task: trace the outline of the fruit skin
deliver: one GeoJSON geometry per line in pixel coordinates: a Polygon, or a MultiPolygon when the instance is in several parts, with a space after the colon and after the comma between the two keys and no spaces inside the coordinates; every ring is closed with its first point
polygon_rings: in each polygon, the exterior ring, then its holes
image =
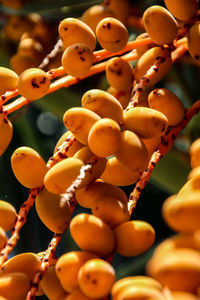
{"type": "MultiPolygon", "coordinates": [[[[161,57],[163,56],[163,52],[161,48],[162,47],[153,47],[144,53],[139,59],[135,67],[134,71],[134,75],[136,82],[139,82],[140,80],[146,73],[155,62],[156,57],[161,57]]],[[[172,64],[171,56],[167,56],[169,57],[165,58],[164,62],[159,65],[158,71],[154,73],[154,74],[150,79],[150,80],[146,85],[146,86],[150,86],[158,82],[168,73],[171,68],[172,64]]]]}
{"type": "MultiPolygon", "coordinates": [[[[66,153],[67,157],[72,157],[77,151],[81,149],[84,145],[79,142],[78,140],[75,140],[69,148],[66,153]]],[[[54,149],[54,155],[58,150],[59,152],[59,147],[64,143],[62,142],[66,142],[70,135],[71,135],[73,134],[69,131],[66,132],[61,136],[56,145],[54,149]]]]}
{"type": "Polygon", "coordinates": [[[198,300],[198,297],[195,295],[190,293],[179,291],[176,291],[172,292],[172,300],[198,300]]]}
{"type": "Polygon", "coordinates": [[[148,286],[145,286],[145,288],[142,286],[128,286],[126,289],[122,290],[122,291],[119,295],[119,297],[115,300],[141,300],[162,300],[164,299],[163,296],[162,292],[158,290],[148,286]]]}
{"type": "Polygon", "coordinates": [[[94,33],[96,32],[96,28],[98,24],[103,18],[110,17],[115,17],[115,15],[113,11],[110,8],[100,4],[101,5],[94,5],[89,8],[86,10],[84,12],[81,18],[81,20],[85,23],[92,29],[94,33]]]}
{"type": "Polygon", "coordinates": [[[18,272],[13,272],[15,273],[11,273],[0,276],[0,286],[1,296],[5,297],[8,300],[25,300],[26,298],[26,296],[30,288],[30,280],[26,274],[18,272]]]}
{"type": "Polygon", "coordinates": [[[125,277],[115,282],[115,283],[113,286],[111,291],[112,297],[113,300],[118,300],[123,291],[132,286],[133,287],[140,287],[144,290],[147,288],[151,288],[160,291],[162,290],[162,285],[156,280],[148,276],[128,276],[130,277],[125,277]]]}
{"type": "Polygon", "coordinates": [[[135,183],[141,175],[141,172],[137,171],[132,171],[130,170],[115,157],[112,157],[108,159],[107,162],[105,169],[101,176],[101,179],[106,183],[118,186],[125,186],[130,185],[135,183]]]}
{"type": "Polygon", "coordinates": [[[161,6],[155,5],[153,5],[146,9],[143,15],[144,26],[147,32],[151,38],[155,43],[160,45],[167,44],[173,41],[177,35],[178,29],[177,23],[175,19],[171,13],[168,10],[161,6]]]}
{"type": "Polygon", "coordinates": [[[48,76],[44,71],[37,68],[30,68],[21,73],[18,80],[18,88],[19,92],[21,95],[29,100],[36,100],[44,96],[47,92],[49,88],[50,84],[50,80],[48,76]]]}
{"type": "Polygon", "coordinates": [[[85,145],[87,145],[88,139],[88,135],[91,128],[94,124],[97,121],[101,119],[99,115],[92,111],[86,108],[76,107],[67,110],[64,115],[63,118],[64,125],[72,132],[79,142],[85,145]]]}
{"type": "Polygon", "coordinates": [[[12,124],[8,119],[4,118],[1,123],[0,126],[0,134],[1,138],[0,143],[0,156],[2,156],[4,152],[5,152],[11,141],[13,134],[13,128],[12,124]]]}
{"type": "Polygon", "coordinates": [[[106,165],[106,158],[96,157],[95,156],[90,150],[87,146],[86,146],[77,151],[77,152],[74,156],[74,158],[80,159],[83,163],[85,165],[90,163],[93,158],[94,164],[94,166],[89,170],[85,173],[85,177],[84,178],[79,186],[80,188],[86,185],[100,177],[104,170],[106,165]]]}
{"type": "Polygon", "coordinates": [[[200,23],[196,23],[192,25],[188,33],[188,50],[190,54],[194,60],[197,65],[200,65],[200,23]]]}
{"type": "MultiPolygon", "coordinates": [[[[164,203],[162,209],[163,218],[167,223],[170,227],[177,231],[188,233],[192,232],[200,227],[199,212],[200,214],[200,195],[199,191],[192,191],[184,193],[181,189],[177,196],[169,197],[164,203]]],[[[189,186],[194,179],[189,180],[184,186],[185,190],[189,186]]]]}
{"type": "Polygon", "coordinates": [[[78,300],[76,299],[81,300],[94,300],[94,298],[91,298],[87,296],[83,293],[82,292],[80,289],[77,289],[75,290],[71,293],[70,294],[65,300],[78,300]]]}
{"type": "Polygon", "coordinates": [[[200,283],[200,255],[199,251],[193,249],[185,248],[178,248],[168,252],[167,255],[156,255],[148,262],[147,269],[147,273],[152,276],[156,279],[162,284],[168,286],[172,291],[174,290],[195,293],[200,283]]]}
{"type": "Polygon", "coordinates": [[[92,214],[98,217],[102,220],[112,228],[113,228],[124,222],[129,220],[130,216],[128,210],[128,206],[126,202],[126,204],[122,201],[116,197],[108,196],[104,196],[95,201],[92,207],[92,214]]]}
{"type": "Polygon", "coordinates": [[[130,2],[127,0],[122,0],[124,1],[118,0],[107,0],[103,2],[104,5],[111,9],[114,13],[116,18],[120,21],[126,25],[130,12],[130,2]]]}
{"type": "Polygon", "coordinates": [[[194,168],[199,166],[200,164],[200,138],[197,139],[191,144],[189,154],[190,152],[191,167],[194,168]]]}
{"type": "Polygon", "coordinates": [[[6,201],[2,200],[0,200],[0,226],[6,231],[10,230],[15,224],[15,223],[17,219],[17,214],[15,209],[11,204],[6,201]]]}
{"type": "Polygon", "coordinates": [[[111,196],[119,198],[123,203],[127,203],[128,199],[126,195],[123,191],[123,190],[118,187],[114,185],[103,182],[99,179],[98,181],[94,182],[92,182],[88,185],[84,187],[79,189],[75,192],[75,196],[79,205],[80,205],[87,208],[92,208],[95,203],[95,201],[105,196],[111,196]]]}
{"type": "Polygon", "coordinates": [[[44,177],[47,171],[47,168],[45,162],[39,154],[38,152],[33,149],[29,147],[20,147],[16,149],[13,153],[11,157],[11,164],[13,172],[18,181],[23,185],[28,188],[35,188],[39,187],[43,185],[44,177]]]}
{"type": "Polygon", "coordinates": [[[60,23],[58,28],[59,34],[63,42],[65,48],[66,48],[71,45],[77,43],[81,43],[85,44],[93,51],[96,46],[96,38],[93,32],[89,26],[80,20],[75,18],[67,18],[63,20],[60,23]]]}
{"type": "Polygon", "coordinates": [[[132,88],[134,77],[133,70],[130,64],[126,61],[119,57],[114,57],[107,62],[106,67],[106,77],[110,85],[116,89],[120,90],[121,91],[126,91],[132,88]]]}
{"type": "Polygon", "coordinates": [[[48,229],[56,233],[60,233],[64,232],[67,228],[69,224],[71,216],[70,210],[70,206],[68,202],[65,203],[65,206],[61,207],[60,204],[61,199],[60,195],[56,195],[49,192],[45,189],[44,189],[39,192],[39,193],[36,198],[35,203],[37,213],[42,222],[43,222],[48,229]]]}
{"type": "Polygon", "coordinates": [[[0,83],[1,81],[0,89],[0,95],[4,94],[7,91],[15,90],[17,88],[18,76],[15,72],[9,69],[4,67],[0,67],[0,83]]]}
{"type": "Polygon", "coordinates": [[[109,294],[113,284],[114,284],[115,278],[115,273],[114,269],[109,263],[104,260],[97,258],[96,259],[92,259],[87,261],[80,269],[78,273],[78,282],[81,290],[88,296],[92,298],[101,298],[105,297],[109,294]]]}
{"type": "Polygon", "coordinates": [[[78,282],[78,274],[79,270],[84,263],[89,260],[98,257],[94,254],[89,252],[83,251],[72,251],[62,255],[58,260],[56,264],[56,274],[62,286],[67,292],[71,292],[78,288],[79,287],[78,282]]]}
{"type": "Polygon", "coordinates": [[[7,237],[5,232],[3,228],[1,226],[0,228],[0,252],[5,246],[7,241],[7,237]]]}
{"type": "Polygon", "coordinates": [[[87,45],[80,43],[75,43],[66,48],[62,56],[62,65],[66,72],[67,73],[72,76],[79,77],[84,76],[90,69],[93,63],[93,54],[89,47],[87,45]]]}
{"type": "Polygon", "coordinates": [[[123,49],[125,46],[128,40],[128,32],[125,26],[118,20],[114,18],[109,17],[101,20],[98,24],[96,28],[96,35],[101,47],[107,50],[112,53],[113,52],[117,52],[123,49]]]}
{"type": "Polygon", "coordinates": [[[63,288],[61,285],[59,280],[56,275],[55,267],[56,266],[52,265],[51,264],[45,273],[45,274],[41,281],[41,285],[42,289],[47,297],[52,300],[65,300],[68,295],[68,294],[63,288]]]}
{"type": "Polygon", "coordinates": [[[177,1],[171,0],[164,0],[165,4],[167,8],[174,16],[176,18],[183,21],[189,20],[190,18],[194,16],[198,8],[198,0],[175,0],[177,1]]]}
{"type": "Polygon", "coordinates": [[[184,107],[182,103],[178,97],[173,93],[169,90],[162,88],[158,89],[155,89],[150,93],[148,97],[148,101],[150,108],[157,110],[164,114],[168,120],[168,125],[171,126],[177,125],[180,121],[181,122],[184,116],[184,107]]]}
{"type": "Polygon", "coordinates": [[[70,224],[70,230],[72,237],[76,243],[82,250],[91,252],[101,256],[105,256],[110,254],[113,250],[115,241],[113,232],[107,224],[105,224],[102,220],[95,216],[84,213],[75,216],[72,220],[70,224]]]}
{"type": "Polygon", "coordinates": [[[37,271],[40,269],[41,265],[41,261],[39,257],[34,253],[30,252],[25,252],[27,253],[22,253],[15,256],[6,261],[1,267],[0,272],[0,276],[10,273],[16,272],[20,272],[26,274],[29,278],[32,281],[37,271]]]}
{"type": "Polygon", "coordinates": [[[96,89],[92,89],[83,94],[81,101],[82,105],[82,107],[92,111],[99,115],[102,118],[108,118],[112,119],[118,123],[122,122],[123,114],[123,109],[121,105],[117,99],[113,96],[106,92],[102,90],[96,89]]]}
{"type": "Polygon", "coordinates": [[[136,172],[142,172],[147,167],[149,159],[147,150],[144,144],[137,134],[133,132],[128,130],[125,130],[121,132],[121,144],[119,150],[115,155],[118,161],[119,160],[129,171],[136,172]]]}
{"type": "Polygon", "coordinates": [[[44,178],[44,185],[48,191],[54,194],[60,194],[65,193],[68,187],[70,186],[80,173],[80,170],[83,165],[83,163],[80,159],[74,158],[66,158],[55,165],[47,172],[44,178]]]}
{"type": "Polygon", "coordinates": [[[129,221],[121,224],[114,229],[114,232],[116,240],[116,252],[121,255],[129,257],[131,256],[135,256],[141,254],[150,248],[154,242],[155,238],[155,232],[153,228],[149,223],[142,221],[129,221]]]}
{"type": "Polygon", "coordinates": [[[136,107],[129,110],[124,113],[124,120],[123,118],[124,129],[130,130],[137,134],[139,137],[143,139],[147,139],[156,137],[164,135],[165,131],[167,130],[168,124],[168,120],[166,116],[162,113],[157,110],[151,108],[145,107],[136,107]]]}
{"type": "Polygon", "coordinates": [[[103,118],[95,123],[92,127],[89,133],[88,138],[88,145],[92,152],[96,155],[100,157],[108,157],[115,154],[119,150],[121,141],[121,134],[120,127],[114,120],[107,118],[103,118]]]}

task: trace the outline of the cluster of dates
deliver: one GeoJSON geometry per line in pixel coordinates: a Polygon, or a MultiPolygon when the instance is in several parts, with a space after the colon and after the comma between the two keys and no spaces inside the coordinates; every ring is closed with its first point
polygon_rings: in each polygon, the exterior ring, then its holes
{"type": "MultiPolygon", "coordinates": [[[[200,284],[199,280],[200,270],[197,262],[199,258],[199,222],[198,217],[199,175],[194,174],[176,197],[167,201],[164,206],[164,215],[168,223],[179,232],[194,232],[194,236],[185,238],[180,243],[185,248],[184,242],[192,239],[195,249],[170,251],[178,246],[179,242],[173,244],[167,256],[162,247],[162,254],[157,251],[149,265],[149,274],[158,280],[145,276],[128,277],[115,282],[115,271],[108,258],[115,253],[129,257],[141,254],[151,247],[155,238],[155,232],[151,225],[144,221],[137,220],[131,221],[128,198],[119,186],[134,184],[148,166],[149,160],[167,129],[180,123],[184,117],[184,108],[178,97],[168,90],[162,88],[156,89],[151,86],[163,78],[173,65],[170,54],[163,58],[163,45],[172,43],[178,32],[178,22],[175,18],[186,22],[196,14],[198,1],[165,1],[166,5],[169,11],[159,6],[153,6],[145,11],[143,18],[145,28],[153,43],[150,48],[146,46],[137,50],[139,60],[134,68],[123,58],[117,56],[107,61],[106,76],[111,87],[106,91],[95,89],[87,91],[81,98],[82,107],[75,107],[66,111],[63,117],[64,124],[68,130],[60,139],[55,147],[54,153],[48,165],[35,150],[28,147],[21,147],[15,150],[11,158],[11,164],[14,175],[23,186],[37,190],[35,205],[38,215],[47,228],[57,234],[62,234],[69,226],[72,237],[81,250],[67,253],[52,262],[40,283],[37,295],[46,294],[49,299],[81,300],[106,299],[111,295],[113,300],[168,300],[164,287],[195,293],[200,284]],[[132,86],[136,92],[138,84],[156,60],[162,58],[162,62],[148,81],[144,90],[139,87],[140,96],[136,105],[129,105],[132,96],[132,86]],[[71,185],[76,189],[73,196],[81,206],[91,209],[91,214],[81,213],[71,219],[71,185]],[[172,260],[169,267],[169,254],[172,260]],[[190,193],[191,200],[186,199],[190,193]],[[177,266],[177,260],[181,266],[177,266]]],[[[86,75],[95,62],[94,50],[96,46],[96,37],[101,47],[112,53],[122,50],[128,42],[128,32],[124,24],[126,18],[116,19],[114,14],[120,10],[113,11],[109,8],[116,1],[105,1],[104,5],[100,5],[85,12],[81,19],[67,18],[59,24],[59,33],[65,49],[62,56],[62,66],[69,75],[79,77],[86,75]]],[[[25,299],[37,271],[41,268],[42,254],[22,253],[3,263],[0,270],[0,299],[15,300],[25,299]]],[[[0,90],[1,94],[17,88],[21,95],[31,101],[38,99],[47,94],[50,86],[50,76],[42,70],[35,68],[27,69],[19,76],[14,72],[5,68],[0,68],[1,85],[0,90]]],[[[13,206],[1,200],[0,205],[0,248],[3,249],[7,241],[5,231],[13,230],[17,216],[13,206]]],[[[0,155],[4,152],[12,136],[12,125],[2,111],[0,115],[0,155]]],[[[188,36],[188,48],[191,55],[198,64],[200,51],[198,43],[200,39],[199,26],[197,21],[190,29],[188,36]]],[[[170,294],[171,299],[196,299],[196,295],[170,294]]],[[[193,159],[197,150],[192,149],[192,155],[193,159]]]]}
{"type": "Polygon", "coordinates": [[[200,141],[198,138],[191,146],[190,151],[192,171],[189,173],[188,180],[180,190],[177,195],[173,195],[166,199],[163,205],[163,218],[170,227],[178,233],[176,235],[163,241],[156,249],[153,256],[147,266],[147,273],[155,278],[164,285],[168,286],[179,299],[199,299],[195,294],[199,295],[200,277],[200,221],[199,217],[200,213],[200,201],[199,178],[199,168],[200,162],[199,158],[200,150],[200,141]]]}

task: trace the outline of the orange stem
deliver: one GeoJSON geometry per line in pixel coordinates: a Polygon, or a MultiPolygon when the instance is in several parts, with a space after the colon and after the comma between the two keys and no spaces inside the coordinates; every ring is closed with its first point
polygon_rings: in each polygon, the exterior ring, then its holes
{"type": "Polygon", "coordinates": [[[183,119],[180,123],[173,128],[172,128],[170,132],[166,134],[162,141],[159,145],[158,148],[153,154],[149,163],[147,170],[145,170],[136,185],[129,197],[129,212],[131,215],[134,211],[138,200],[142,191],[147,184],[150,178],[150,176],[155,167],[160,159],[167,153],[168,149],[170,149],[180,131],[185,128],[193,116],[197,114],[200,110],[200,100],[196,101],[189,109],[188,108],[183,119]]]}
{"type": "Polygon", "coordinates": [[[19,239],[19,232],[21,228],[22,228],[26,221],[26,217],[30,208],[31,208],[34,202],[36,197],[38,194],[38,189],[32,189],[28,198],[27,201],[22,204],[19,211],[17,220],[15,226],[11,231],[12,234],[10,238],[9,238],[5,247],[1,252],[0,257],[0,266],[8,259],[8,255],[9,255],[16,245],[19,239]]]}
{"type": "MultiPolygon", "coordinates": [[[[95,65],[91,67],[90,71],[85,75],[79,78],[68,75],[62,78],[56,80],[55,82],[51,83],[50,87],[47,93],[48,94],[53,92],[59,89],[64,87],[68,87],[79,82],[80,81],[84,79],[92,76],[101,72],[105,70],[106,66],[106,62],[102,62],[95,65]]],[[[23,97],[20,97],[11,103],[3,107],[4,112],[8,115],[19,109],[24,106],[33,102],[23,97]]],[[[121,56],[126,60],[129,61],[137,59],[137,55],[136,51],[132,50],[128,55],[121,56]]]]}

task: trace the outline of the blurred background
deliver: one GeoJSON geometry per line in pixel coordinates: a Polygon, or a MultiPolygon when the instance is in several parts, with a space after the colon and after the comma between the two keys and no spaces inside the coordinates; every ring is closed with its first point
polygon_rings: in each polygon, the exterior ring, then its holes
{"type": "MultiPolygon", "coordinates": [[[[91,6],[103,2],[95,0],[38,0],[15,1],[7,0],[0,3],[0,66],[18,68],[16,72],[21,73],[21,68],[34,62],[36,67],[53,47],[57,39],[57,27],[60,21],[67,17],[81,17],[84,11],[91,6]],[[28,38],[35,23],[41,22],[40,28],[35,28],[35,35],[40,37],[32,59],[20,60],[16,53],[19,53],[19,40],[23,34],[28,38]],[[11,8],[12,2],[18,3],[18,7],[11,8]]],[[[106,90],[108,86],[105,75],[101,73],[85,80],[69,88],[63,88],[21,109],[9,117],[14,127],[14,135],[11,143],[6,151],[0,159],[0,199],[5,200],[13,204],[17,211],[22,203],[27,199],[28,190],[20,185],[13,175],[10,164],[10,158],[14,150],[21,146],[28,146],[37,150],[46,161],[51,157],[54,147],[58,139],[66,130],[62,122],[62,116],[69,107],[80,106],[82,94],[90,89],[96,88],[106,90]]],[[[142,255],[132,258],[124,258],[117,255],[113,257],[118,279],[128,275],[145,274],[145,265],[157,244],[173,233],[162,220],[161,209],[163,201],[170,195],[178,192],[185,182],[190,168],[190,162],[188,152],[191,143],[200,136],[200,116],[195,116],[187,127],[178,137],[173,147],[166,157],[162,159],[156,167],[147,186],[142,193],[132,219],[138,219],[148,221],[156,230],[156,241],[153,247],[142,255]]],[[[200,75],[199,69],[187,55],[177,61],[164,79],[155,86],[171,89],[181,99],[185,107],[191,106],[198,98],[200,94],[200,87],[199,83],[200,75]]],[[[20,240],[12,255],[18,253],[30,251],[37,252],[45,250],[53,234],[42,224],[33,207],[30,211],[25,225],[20,234],[20,240]]],[[[164,5],[163,1],[130,0],[131,7],[130,14],[139,18],[147,7],[155,4],[164,5]]],[[[69,232],[65,232],[62,241],[57,250],[58,256],[77,247],[71,239],[69,232]]],[[[128,25],[131,40],[144,31],[141,24],[131,20],[128,25]]],[[[49,69],[60,65],[61,54],[58,53],[57,57],[50,62],[49,69]]],[[[128,196],[134,186],[122,187],[128,196]]],[[[74,213],[86,210],[78,206],[74,213]]],[[[37,299],[46,299],[44,296],[37,299]]]]}

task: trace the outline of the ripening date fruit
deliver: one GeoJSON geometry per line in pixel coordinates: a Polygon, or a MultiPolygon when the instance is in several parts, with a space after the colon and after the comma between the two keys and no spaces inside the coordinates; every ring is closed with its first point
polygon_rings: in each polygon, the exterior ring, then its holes
{"type": "Polygon", "coordinates": [[[72,108],[71,108],[66,111],[63,117],[63,120],[64,124],[67,128],[69,130],[73,133],[79,142],[85,145],[87,145],[88,141],[88,135],[91,128],[94,124],[97,121],[101,119],[99,115],[96,113],[86,108],[76,107],[72,108]]]}
{"type": "MultiPolygon", "coordinates": [[[[153,47],[144,53],[139,59],[135,67],[134,71],[134,75],[136,82],[139,82],[141,78],[145,76],[146,73],[154,63],[157,57],[161,57],[163,56],[163,52],[161,48],[162,47],[153,47]]],[[[172,61],[170,56],[168,56],[159,66],[159,67],[152,77],[151,77],[149,82],[145,85],[148,86],[152,85],[158,82],[168,73],[171,68],[172,64],[172,61]]]]}
{"type": "Polygon", "coordinates": [[[13,128],[12,124],[8,119],[4,118],[0,124],[0,134],[1,138],[0,143],[0,156],[2,156],[4,152],[5,152],[11,141],[13,134],[13,128]]]}
{"type": "Polygon", "coordinates": [[[153,138],[147,139],[142,139],[143,142],[148,152],[149,158],[150,159],[152,155],[158,147],[158,146],[161,142],[161,136],[158,136],[153,138]]]}
{"type": "Polygon", "coordinates": [[[188,50],[190,54],[194,60],[197,65],[200,65],[200,23],[196,23],[190,27],[188,34],[188,50]]]}
{"type": "Polygon", "coordinates": [[[84,76],[90,69],[93,63],[93,54],[89,47],[87,45],[80,43],[75,43],[66,48],[62,56],[62,65],[64,69],[68,74],[72,76],[79,77],[84,76]]]}
{"type": "Polygon", "coordinates": [[[168,125],[168,120],[165,115],[157,110],[151,108],[143,107],[136,107],[129,110],[124,113],[124,129],[130,130],[136,133],[140,138],[147,139],[157,137],[163,135],[167,129],[168,125]]]}
{"type": "Polygon", "coordinates": [[[179,20],[186,21],[190,19],[190,18],[194,16],[198,8],[198,0],[175,0],[177,1],[171,0],[164,0],[165,4],[167,8],[174,16],[176,18],[179,20]]]}
{"type": "Polygon", "coordinates": [[[100,219],[98,217],[84,213],[82,213],[75,216],[72,220],[70,224],[70,230],[72,237],[76,243],[82,250],[91,252],[101,256],[105,256],[110,254],[113,250],[115,241],[113,232],[109,226],[100,219]],[[93,242],[95,237],[95,243],[93,242]]]}
{"type": "Polygon", "coordinates": [[[122,299],[120,298],[123,293],[123,291],[125,291],[130,287],[134,287],[135,289],[135,296],[132,289],[132,294],[133,298],[131,299],[138,299],[137,297],[141,296],[141,297],[145,295],[140,294],[142,288],[145,294],[146,287],[148,290],[148,288],[160,291],[162,290],[162,285],[156,280],[150,277],[146,276],[129,276],[116,281],[112,288],[111,292],[112,296],[112,299],[115,300],[122,299]],[[141,289],[137,289],[138,287],[141,288],[141,289]]]}
{"type": "Polygon", "coordinates": [[[115,88],[121,91],[126,91],[130,89],[132,87],[134,78],[133,71],[133,70],[130,64],[126,61],[119,57],[114,57],[107,62],[106,67],[106,77],[110,85],[115,88]]]}
{"type": "Polygon", "coordinates": [[[95,160],[94,165],[90,170],[86,171],[85,176],[80,185],[78,186],[81,187],[82,187],[86,185],[100,177],[104,170],[106,165],[106,158],[96,157],[94,155],[87,146],[82,148],[74,155],[74,158],[80,159],[83,163],[85,165],[91,162],[91,158],[95,160]]]}
{"type": "MultiPolygon", "coordinates": [[[[68,157],[72,157],[77,151],[81,149],[84,145],[82,144],[77,140],[75,140],[66,152],[66,156],[68,157]]],[[[60,147],[63,143],[68,141],[68,137],[69,139],[71,135],[72,137],[72,133],[69,131],[66,132],[61,136],[56,145],[54,149],[54,155],[58,150],[59,152],[60,147]]]]}
{"type": "Polygon", "coordinates": [[[95,299],[100,298],[106,297],[110,292],[111,288],[115,281],[115,271],[114,269],[109,263],[102,259],[96,258],[97,259],[92,259],[88,261],[82,266],[81,267],[78,273],[78,282],[81,290],[88,296],[95,299]]]}
{"type": "Polygon", "coordinates": [[[19,75],[24,71],[27,69],[32,68],[34,68],[40,64],[41,60],[37,57],[28,56],[23,54],[17,53],[10,58],[10,65],[13,70],[19,75]]]}
{"type": "Polygon", "coordinates": [[[122,120],[123,116],[123,110],[121,105],[117,99],[113,96],[106,92],[102,90],[97,89],[93,89],[84,93],[81,100],[82,106],[84,108],[91,110],[97,114],[102,118],[108,118],[112,119],[118,123],[122,120]]]}
{"type": "MultiPolygon", "coordinates": [[[[139,59],[139,57],[140,57],[147,51],[154,46],[156,45],[153,43],[151,44],[145,45],[137,48],[136,51],[139,59]]],[[[136,37],[136,40],[141,40],[147,38],[149,38],[149,34],[146,32],[145,32],[141,34],[136,37]]]]}
{"type": "Polygon", "coordinates": [[[30,280],[27,275],[23,274],[25,273],[17,272],[6,274],[2,276],[0,276],[0,286],[1,296],[2,296],[6,298],[6,300],[20,300],[25,299],[28,292],[30,288],[30,280]]]}
{"type": "Polygon", "coordinates": [[[60,23],[58,28],[59,34],[63,42],[65,48],[75,43],[82,43],[86,45],[93,51],[96,46],[96,38],[93,32],[89,26],[80,20],[75,18],[67,18],[63,20],[60,23]]]}
{"type": "Polygon", "coordinates": [[[3,228],[0,226],[0,251],[5,247],[7,240],[6,234],[3,228]]]}
{"type": "Polygon", "coordinates": [[[142,299],[162,300],[164,299],[163,296],[162,292],[149,286],[145,286],[139,285],[137,286],[131,285],[124,289],[122,291],[116,299],[117,300],[138,300],[142,299]]]}
{"type": "Polygon", "coordinates": [[[131,256],[135,256],[141,254],[150,248],[154,242],[155,238],[155,232],[152,226],[148,223],[144,221],[134,221],[136,220],[132,221],[125,222],[121,224],[114,229],[114,232],[116,240],[116,252],[121,255],[129,257],[131,256]]]}
{"type": "Polygon", "coordinates": [[[37,68],[32,68],[25,70],[19,77],[18,84],[18,88],[19,92],[21,95],[29,100],[35,100],[40,98],[44,96],[47,92],[49,88],[50,84],[50,80],[48,76],[44,71],[37,68]]]}
{"type": "Polygon", "coordinates": [[[177,125],[180,121],[181,122],[184,116],[184,107],[182,103],[178,97],[173,93],[169,90],[162,88],[158,89],[155,89],[150,93],[148,97],[148,101],[150,108],[160,111],[162,113],[167,117],[168,121],[168,125],[171,126],[177,125]]]}
{"type": "Polygon", "coordinates": [[[6,231],[10,230],[14,225],[17,219],[17,214],[15,209],[11,204],[6,201],[0,200],[0,226],[6,231]]]}
{"type": "MultiPolygon", "coordinates": [[[[200,193],[198,192],[189,192],[191,193],[179,194],[175,197],[171,197],[166,200],[163,205],[162,213],[165,220],[169,226],[177,231],[186,232],[192,232],[200,227],[200,221],[199,217],[200,211],[200,196],[199,198],[200,193]]],[[[187,184],[189,183],[188,181],[187,184]]]]}
{"type": "Polygon", "coordinates": [[[198,300],[198,297],[195,295],[187,292],[179,291],[173,291],[171,292],[172,296],[172,300],[198,300]]]}
{"type": "Polygon", "coordinates": [[[45,225],[50,230],[57,233],[61,233],[66,230],[69,224],[71,216],[70,210],[70,206],[68,202],[66,202],[65,206],[60,206],[61,197],[60,195],[56,195],[49,192],[45,189],[44,189],[39,192],[39,193],[36,198],[35,202],[36,210],[38,215],[41,220],[45,225]]]}
{"type": "Polygon", "coordinates": [[[157,5],[153,5],[146,9],[146,10],[143,15],[144,26],[147,32],[151,38],[155,43],[160,45],[167,44],[173,41],[177,35],[178,29],[177,23],[175,19],[171,13],[168,10],[161,6],[157,5]]]}
{"type": "Polygon", "coordinates": [[[104,48],[110,52],[117,52],[123,49],[125,46],[128,40],[129,35],[127,30],[125,26],[118,20],[114,18],[108,17],[110,18],[105,18],[101,20],[98,24],[96,28],[96,35],[99,42],[102,48],[104,48]]]}
{"type": "Polygon", "coordinates": [[[0,272],[0,276],[10,273],[19,272],[26,274],[30,280],[34,280],[33,279],[37,271],[40,269],[41,265],[41,261],[39,257],[34,253],[28,252],[20,254],[19,254],[11,258],[4,263],[1,267],[0,272]]]}
{"type": "Polygon", "coordinates": [[[190,153],[191,167],[194,168],[200,165],[200,139],[197,139],[191,144],[190,149],[190,153]]]}
{"type": "Polygon", "coordinates": [[[118,186],[125,186],[129,185],[134,184],[141,175],[141,172],[137,171],[134,172],[129,169],[123,164],[115,157],[112,157],[107,160],[107,161],[105,169],[102,175],[101,174],[101,179],[107,183],[118,186]]]}
{"type": "Polygon", "coordinates": [[[55,194],[60,194],[65,193],[68,187],[70,186],[80,173],[80,168],[84,165],[82,161],[79,159],[70,157],[63,160],[59,162],[55,165],[47,172],[45,177],[44,178],[44,184],[47,190],[52,193],[55,194]]]}
{"type": "Polygon", "coordinates": [[[25,1],[26,0],[2,0],[1,3],[7,7],[13,9],[20,9],[23,5],[25,1]]]}
{"type": "Polygon", "coordinates": [[[108,196],[115,197],[119,199],[124,203],[126,204],[128,201],[128,199],[126,195],[123,191],[123,190],[118,187],[99,180],[98,181],[90,183],[90,184],[84,187],[79,189],[75,192],[75,196],[77,200],[78,203],[82,206],[88,208],[92,208],[96,200],[100,199],[101,197],[108,196]]]}
{"type": "Polygon", "coordinates": [[[19,44],[18,47],[17,53],[23,56],[23,55],[26,56],[33,57],[34,60],[34,57],[43,56],[44,50],[43,46],[37,40],[30,37],[26,38],[21,39],[19,44]]]}
{"type": "Polygon", "coordinates": [[[89,252],[83,251],[72,251],[62,255],[58,260],[56,264],[56,274],[62,286],[67,292],[71,292],[79,287],[78,280],[78,273],[81,266],[86,262],[91,259],[97,258],[98,257],[94,254],[89,252]]]}
{"type": "Polygon", "coordinates": [[[111,196],[102,196],[101,198],[97,199],[94,203],[92,207],[92,214],[98,217],[102,220],[112,228],[116,227],[117,226],[123,222],[127,221],[131,218],[130,217],[128,210],[128,205],[119,199],[119,198],[111,196]]]}
{"type": "MultiPolygon", "coordinates": [[[[4,32],[7,38],[15,42],[18,42],[23,34],[25,33],[23,32],[28,32],[32,31],[33,27],[33,23],[29,18],[25,16],[15,14],[10,16],[4,28],[4,32]]],[[[9,1],[10,4],[10,0],[3,0],[5,1],[9,1]]]]}
{"type": "Polygon", "coordinates": [[[28,188],[35,188],[40,187],[43,183],[44,177],[47,171],[47,168],[45,162],[39,154],[38,152],[33,149],[29,147],[20,147],[16,149],[13,153],[11,157],[11,166],[14,174],[18,181],[23,185],[28,188]]]}
{"type": "Polygon", "coordinates": [[[0,80],[1,84],[0,89],[0,95],[4,94],[7,91],[15,90],[17,88],[18,76],[15,72],[9,69],[4,67],[0,67],[0,80]]]}
{"type": "Polygon", "coordinates": [[[93,31],[95,33],[98,23],[103,19],[107,17],[115,17],[115,15],[113,11],[108,7],[100,4],[101,5],[95,5],[90,7],[86,10],[84,12],[81,18],[81,20],[89,26],[93,31]]]}
{"type": "Polygon", "coordinates": [[[133,172],[143,171],[147,166],[148,164],[149,159],[147,150],[144,144],[137,134],[133,132],[128,130],[125,130],[121,132],[121,144],[119,150],[115,155],[118,160],[128,169],[133,172]]]}
{"type": "Polygon", "coordinates": [[[95,123],[92,127],[89,133],[88,138],[88,145],[91,151],[96,155],[100,157],[108,157],[115,154],[119,150],[121,141],[121,134],[120,127],[114,120],[107,118],[103,118],[95,123]]]}
{"type": "Polygon", "coordinates": [[[148,263],[147,268],[147,272],[161,283],[165,286],[167,286],[172,290],[183,291],[188,292],[195,293],[200,283],[200,255],[199,251],[193,249],[185,248],[176,249],[167,252],[167,255],[153,255],[152,259],[148,263]]]}
{"type": "Polygon", "coordinates": [[[68,294],[63,288],[57,276],[54,265],[50,265],[46,271],[40,283],[41,285],[41,287],[48,299],[56,300],[57,299],[64,300],[67,298],[68,294]]]}
{"type": "Polygon", "coordinates": [[[114,13],[116,18],[123,23],[126,24],[130,13],[130,2],[129,0],[125,0],[121,1],[122,0],[107,0],[103,2],[104,5],[111,9],[114,13]]]}
{"type": "Polygon", "coordinates": [[[123,109],[125,109],[126,108],[128,104],[131,99],[131,88],[130,90],[122,91],[119,90],[114,88],[115,87],[110,86],[106,91],[115,97],[120,103],[123,109]]]}
{"type": "Polygon", "coordinates": [[[67,300],[78,300],[76,299],[83,300],[94,300],[94,298],[89,297],[84,294],[78,287],[77,289],[73,290],[67,298],[67,300]]]}

